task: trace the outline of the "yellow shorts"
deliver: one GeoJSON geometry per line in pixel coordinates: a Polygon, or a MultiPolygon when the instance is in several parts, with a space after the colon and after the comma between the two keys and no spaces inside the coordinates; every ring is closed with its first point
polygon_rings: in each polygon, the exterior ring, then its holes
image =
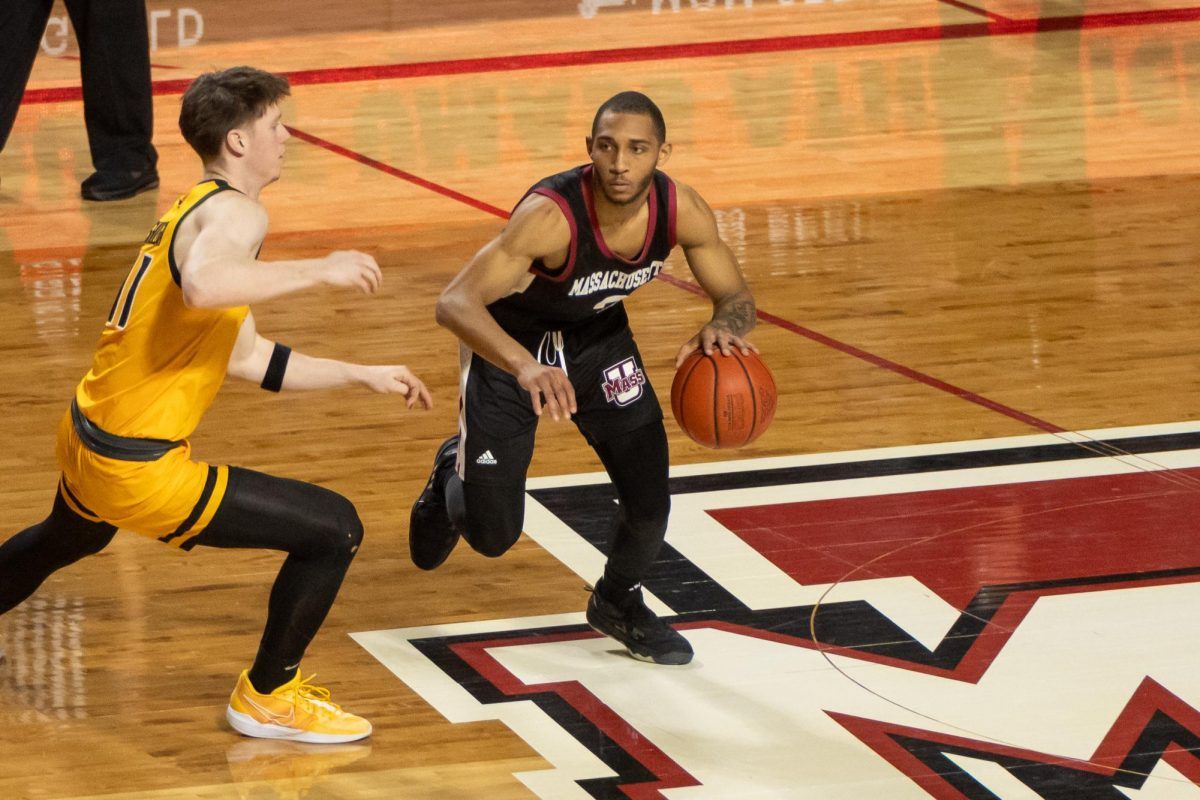
{"type": "Polygon", "coordinates": [[[57,458],[64,477],[59,489],[71,509],[90,521],[101,521],[190,551],[197,537],[209,523],[224,497],[228,481],[228,468],[191,460],[191,445],[186,442],[155,461],[125,461],[102,456],[88,449],[79,439],[68,411],[58,427],[57,458]]]}

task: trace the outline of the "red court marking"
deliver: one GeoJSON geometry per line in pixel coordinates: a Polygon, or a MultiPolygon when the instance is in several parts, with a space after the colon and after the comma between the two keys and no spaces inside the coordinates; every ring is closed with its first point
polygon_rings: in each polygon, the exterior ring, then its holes
{"type": "MultiPolygon", "coordinates": [[[[1063,433],[1067,429],[1016,410],[978,394],[840,341],[759,309],[756,313],[758,319],[802,336],[877,366],[1004,415],[1040,430],[1052,433],[1063,433]]],[[[289,125],[288,130],[297,138],[318,146],[372,168],[504,219],[510,218],[510,212],[394,167],[289,125]]],[[[668,284],[703,297],[704,291],[696,284],[660,273],[657,277],[668,284]]]]}
{"type": "MultiPolygon", "coordinates": [[[[1035,428],[1051,433],[1063,433],[1066,429],[1007,406],[983,396],[823,334],[767,312],[760,309],[756,312],[758,319],[810,339],[821,344],[879,367],[1004,415],[1035,428]]],[[[667,283],[700,296],[705,296],[703,289],[694,283],[660,273],[657,277],[667,283]]]]}
{"type": "Polygon", "coordinates": [[[955,7],[965,11],[987,17],[995,21],[1005,23],[1011,23],[1013,20],[991,11],[968,4],[959,0],[937,0],[941,3],[955,7]]]}
{"type": "MultiPolygon", "coordinates": [[[[1135,472],[1124,474],[1056,479],[708,510],[708,514],[801,585],[911,576],[961,612],[987,587],[1063,581],[1121,573],[1138,576],[1200,563],[1200,538],[1163,535],[1167,532],[1189,530],[1200,509],[1200,493],[1185,489],[1165,489],[1157,473],[1135,472]],[[847,565],[864,565],[847,578],[847,565]]],[[[1200,475],[1198,467],[1174,471],[1194,482],[1200,475]]]]}
{"type": "Polygon", "coordinates": [[[583,633],[540,633],[533,635],[470,641],[450,645],[450,649],[497,689],[511,697],[548,693],[556,694],[653,774],[656,779],[623,785],[617,787],[632,800],[662,799],[661,789],[692,787],[701,785],[691,774],[578,681],[569,681],[526,684],[498,661],[491,651],[502,648],[595,638],[595,633],[588,631],[583,633]]]}
{"type": "MultiPolygon", "coordinates": [[[[1032,765],[1053,766],[1078,773],[1077,777],[1061,773],[1055,785],[1067,790],[1055,796],[1065,796],[1074,788],[1083,796],[1096,786],[1095,778],[1107,779],[1117,784],[1118,772],[1136,754],[1147,755],[1144,735],[1165,716],[1193,735],[1200,734],[1200,712],[1149,677],[1145,676],[1089,760],[1025,749],[994,739],[973,739],[966,736],[938,732],[831,711],[827,714],[937,800],[959,800],[968,796],[948,779],[951,774],[936,770],[930,761],[919,757],[901,743],[905,739],[941,746],[936,749],[1000,762],[1014,760],[1032,765]]],[[[1177,743],[1179,737],[1175,735],[1163,743],[1161,759],[1182,773],[1187,780],[1197,783],[1198,767],[1196,754],[1177,743]]],[[[1129,787],[1137,773],[1127,772],[1119,782],[1129,787]]],[[[1150,754],[1158,745],[1151,745],[1150,754]]]]}
{"type": "MultiPolygon", "coordinates": [[[[1065,30],[1084,30],[1200,21],[1200,7],[1181,8],[1029,19],[994,18],[988,22],[775,37],[507,56],[384,65],[303,70],[282,73],[295,86],[462,74],[473,74],[587,65],[767,53],[998,36],[1022,35],[1065,30]]],[[[26,90],[22,103],[49,103],[81,100],[82,95],[80,86],[26,90]]],[[[185,79],[156,81],[152,83],[154,95],[180,95],[191,81],[185,79]]]]}
{"type": "Polygon", "coordinates": [[[491,214],[505,218],[509,218],[509,213],[501,209],[415,175],[399,169],[296,128],[288,126],[290,133],[297,138],[380,171],[491,214]]]}

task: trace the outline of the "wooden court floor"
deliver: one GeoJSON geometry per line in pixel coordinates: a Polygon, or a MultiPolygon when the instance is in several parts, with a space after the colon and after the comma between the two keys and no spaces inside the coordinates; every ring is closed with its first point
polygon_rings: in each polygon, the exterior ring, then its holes
{"type": "MultiPolygon", "coordinates": [[[[122,533],[105,552],[57,575],[0,622],[0,798],[971,798],[1167,798],[1200,796],[1200,690],[1195,681],[1200,552],[1193,552],[1200,460],[1200,378],[1196,372],[1200,185],[1200,11],[1183,0],[549,0],[247,4],[196,0],[187,7],[151,1],[159,189],[122,203],[82,204],[77,185],[90,171],[74,46],[58,6],[0,167],[0,539],[43,517],[55,491],[54,427],[87,363],[112,297],[153,219],[200,174],[174,122],[189,77],[242,62],[289,74],[295,86],[284,117],[293,130],[282,180],[263,193],[272,221],[262,258],[284,259],[355,247],[376,255],[386,278],[375,298],[319,291],[254,309],[262,332],[312,354],[410,365],[434,390],[435,410],[408,413],[395,400],[351,392],[281,396],[229,384],[192,440],[199,457],[317,482],[351,497],[366,524],[366,543],[304,665],[377,730],[367,744],[326,748],[241,739],[222,720],[228,691],[255,651],[277,555],[174,551],[122,533]],[[607,96],[629,87],[648,92],[663,108],[675,151],[665,170],[707,198],[759,301],[758,344],[782,392],[773,428],[736,452],[702,449],[667,421],[678,492],[662,576],[646,585],[697,646],[698,665],[682,672],[642,669],[580,626],[610,500],[594,491],[600,464],[571,425],[543,424],[533,465],[527,537],[496,562],[461,549],[438,571],[423,574],[407,560],[407,513],[456,417],[457,350],[431,314],[438,293],[536,179],[582,162],[592,112],[607,96]]],[[[652,382],[667,397],[674,352],[708,317],[678,251],[664,274],[627,303],[652,382]]]]}

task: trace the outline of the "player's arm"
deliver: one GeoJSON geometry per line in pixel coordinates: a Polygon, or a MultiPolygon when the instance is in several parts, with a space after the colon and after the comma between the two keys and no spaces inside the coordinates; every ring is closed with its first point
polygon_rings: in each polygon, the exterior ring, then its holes
{"type": "Polygon", "coordinates": [[[323,284],[358,289],[369,294],[377,290],[382,279],[379,268],[372,256],[354,251],[333,252],[323,258],[272,262],[258,261],[255,256],[267,230],[267,213],[261,205],[238,193],[224,191],[193,211],[194,231],[180,231],[176,236],[192,238],[183,252],[176,251],[184,302],[191,308],[222,308],[240,306],[278,297],[323,284]]]}
{"type": "Polygon", "coordinates": [[[570,231],[564,215],[552,200],[536,194],[528,197],[519,205],[509,223],[499,235],[481,249],[440,295],[436,308],[436,322],[450,330],[469,348],[490,362],[514,375],[521,386],[531,393],[533,411],[540,416],[544,407],[555,420],[565,419],[577,410],[573,388],[562,369],[542,365],[522,346],[502,329],[487,309],[488,305],[509,294],[528,278],[528,270],[534,260],[567,249],[570,243],[570,231]]]}
{"type": "Polygon", "coordinates": [[[403,365],[364,365],[313,357],[284,348],[258,334],[253,315],[248,313],[241,327],[228,364],[228,373],[237,378],[254,382],[273,390],[304,390],[362,386],[378,393],[404,395],[407,407],[412,408],[419,403],[425,409],[432,408],[432,398],[422,381],[403,365]]]}
{"type": "Polygon", "coordinates": [[[711,355],[714,346],[728,356],[732,347],[740,348],[745,355],[758,349],[744,338],[756,324],[756,304],[733,253],[720,237],[713,212],[697,192],[677,182],[677,209],[676,238],[683,249],[690,268],[700,285],[711,299],[713,306],[712,318],[699,332],[685,343],[677,354],[676,366],[698,348],[711,355]]]}

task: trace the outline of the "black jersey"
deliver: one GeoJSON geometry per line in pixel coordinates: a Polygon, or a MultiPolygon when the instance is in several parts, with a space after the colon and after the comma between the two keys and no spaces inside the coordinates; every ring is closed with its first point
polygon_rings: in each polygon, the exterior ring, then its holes
{"type": "Polygon", "coordinates": [[[592,198],[590,164],[545,178],[533,186],[521,200],[534,193],[546,196],[558,204],[570,227],[571,239],[567,260],[559,269],[550,270],[539,260],[531,264],[532,281],[524,291],[509,295],[487,306],[501,327],[509,331],[545,330],[562,328],[590,319],[596,314],[618,304],[636,289],[652,280],[661,270],[667,256],[675,245],[676,196],[674,183],[663,173],[655,170],[647,200],[649,211],[646,235],[640,255],[629,260],[609,250],[603,239],[592,198]]]}

